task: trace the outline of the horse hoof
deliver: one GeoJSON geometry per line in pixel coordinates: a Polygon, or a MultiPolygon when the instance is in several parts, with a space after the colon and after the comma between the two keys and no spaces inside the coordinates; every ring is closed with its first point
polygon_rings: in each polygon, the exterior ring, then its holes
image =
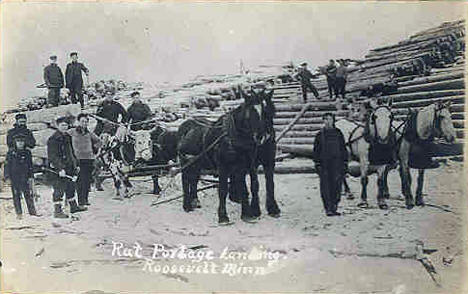
{"type": "Polygon", "coordinates": [[[363,208],[368,208],[369,206],[367,202],[361,202],[357,204],[358,207],[363,208]]]}
{"type": "Polygon", "coordinates": [[[230,222],[228,217],[227,216],[221,217],[220,215],[218,222],[221,225],[228,225],[229,223],[230,222]]]}
{"type": "Polygon", "coordinates": [[[232,202],[240,204],[241,203],[241,199],[238,197],[232,196],[234,195],[229,194],[229,196],[228,196],[230,201],[232,201],[232,202]]]}
{"type": "Polygon", "coordinates": [[[194,210],[193,207],[189,206],[185,206],[184,204],[183,209],[184,211],[188,213],[189,212],[193,211],[194,210]]]}
{"type": "Polygon", "coordinates": [[[259,211],[253,211],[252,214],[252,216],[257,218],[261,216],[261,212],[259,211]]]}
{"type": "Polygon", "coordinates": [[[410,210],[414,208],[414,205],[412,204],[407,204],[406,207],[409,211],[410,210]]]}
{"type": "Polygon", "coordinates": [[[255,223],[258,219],[257,217],[251,216],[243,216],[241,217],[242,221],[249,223],[255,223]]]}
{"type": "Polygon", "coordinates": [[[349,200],[354,200],[355,199],[354,195],[350,193],[351,194],[347,194],[346,199],[349,200]]]}
{"type": "Polygon", "coordinates": [[[420,200],[422,201],[416,201],[415,205],[417,206],[421,206],[421,207],[425,206],[425,205],[424,201],[420,200]]]}
{"type": "Polygon", "coordinates": [[[381,204],[379,204],[379,208],[383,210],[387,210],[388,209],[388,205],[385,203],[381,204]]]}
{"type": "Polygon", "coordinates": [[[281,213],[279,212],[272,212],[267,214],[270,215],[268,216],[275,218],[279,218],[281,215],[281,213]]]}

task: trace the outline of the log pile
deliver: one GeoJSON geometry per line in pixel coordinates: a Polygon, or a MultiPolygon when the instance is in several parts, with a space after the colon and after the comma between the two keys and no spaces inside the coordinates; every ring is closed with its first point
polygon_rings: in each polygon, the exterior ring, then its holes
{"type": "MultiPolygon", "coordinates": [[[[437,39],[445,37],[455,33],[464,35],[464,20],[451,23],[445,23],[439,27],[416,34],[408,39],[397,44],[371,50],[360,63],[360,69],[349,72],[347,87],[347,95],[357,101],[369,98],[360,96],[359,92],[371,85],[386,81],[394,80],[398,81],[398,87],[394,94],[379,97],[384,100],[393,99],[393,110],[396,119],[404,119],[410,110],[416,110],[438,101],[452,101],[451,107],[452,119],[457,132],[458,143],[450,147],[439,143],[436,147],[437,156],[453,156],[463,154],[463,140],[465,125],[464,107],[465,95],[464,73],[465,67],[464,52],[459,52],[455,62],[451,64],[446,64],[444,68],[432,68],[428,76],[413,75],[395,78],[391,73],[389,69],[402,63],[414,60],[429,49],[437,39]]],[[[321,101],[310,102],[307,111],[303,111],[304,104],[299,104],[301,94],[287,102],[277,105],[277,111],[274,121],[276,133],[282,135],[278,143],[278,148],[283,152],[310,158],[315,135],[322,125],[321,117],[324,112],[330,111],[334,112],[338,119],[347,116],[348,112],[340,103],[322,101],[329,96],[325,77],[312,81],[319,91],[321,101]],[[296,117],[300,114],[300,118],[296,117]]],[[[281,88],[295,87],[295,84],[286,85],[281,88]]]]}

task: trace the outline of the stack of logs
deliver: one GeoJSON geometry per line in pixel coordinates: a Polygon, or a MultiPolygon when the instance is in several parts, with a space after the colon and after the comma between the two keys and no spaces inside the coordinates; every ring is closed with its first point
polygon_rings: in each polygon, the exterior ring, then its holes
{"type": "MultiPolygon", "coordinates": [[[[464,52],[460,52],[460,56],[454,64],[449,65],[445,68],[433,68],[430,75],[422,77],[416,76],[399,78],[397,93],[380,97],[385,100],[393,99],[393,110],[396,119],[404,119],[410,110],[416,110],[438,101],[452,101],[450,109],[457,136],[457,143],[450,148],[440,145],[438,156],[463,155],[463,141],[465,125],[464,108],[465,91],[464,78],[465,65],[464,60],[464,52]]],[[[311,93],[307,94],[310,98],[308,105],[301,103],[302,98],[299,83],[284,84],[276,87],[274,96],[277,112],[274,121],[274,127],[277,133],[278,147],[282,152],[308,157],[312,156],[312,148],[315,135],[322,125],[321,117],[323,113],[332,111],[338,119],[347,116],[347,110],[342,108],[343,104],[323,99],[328,97],[328,91],[325,78],[323,77],[312,83],[317,87],[321,101],[317,101],[311,93]]],[[[358,99],[363,99],[368,97],[358,97],[357,93],[379,82],[390,81],[391,77],[389,69],[395,66],[418,57],[425,49],[418,50],[418,46],[422,46],[427,41],[450,34],[455,30],[464,29],[464,22],[454,22],[416,35],[399,44],[373,50],[368,54],[361,65],[361,69],[352,71],[348,76],[347,95],[353,96],[358,99]]],[[[292,173],[297,171],[311,172],[310,168],[296,166],[287,170],[292,173]]]]}

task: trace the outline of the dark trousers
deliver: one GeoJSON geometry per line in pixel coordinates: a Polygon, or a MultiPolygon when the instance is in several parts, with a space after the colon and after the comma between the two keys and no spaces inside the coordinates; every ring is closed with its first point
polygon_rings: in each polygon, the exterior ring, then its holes
{"type": "Polygon", "coordinates": [[[73,104],[80,103],[82,108],[84,107],[84,101],[83,97],[82,86],[79,84],[72,84],[69,89],[70,91],[70,95],[71,101],[73,104]]]}
{"type": "Polygon", "coordinates": [[[73,201],[75,194],[75,184],[71,179],[65,178],[61,178],[59,177],[55,182],[53,186],[53,202],[55,203],[59,203],[63,200],[63,196],[66,195],[66,199],[69,201],[73,201]]]}
{"type": "Polygon", "coordinates": [[[336,87],[336,79],[332,78],[327,78],[328,89],[329,93],[329,97],[332,98],[333,98],[334,93],[336,97],[337,94],[336,87]]]}
{"type": "Polygon", "coordinates": [[[94,160],[90,159],[80,159],[79,162],[80,171],[79,174],[76,187],[78,196],[78,203],[81,205],[88,203],[89,190],[93,171],[94,167],[94,160]]]}
{"type": "Polygon", "coordinates": [[[340,201],[342,180],[343,180],[343,161],[336,158],[331,158],[321,162],[321,166],[319,175],[320,179],[320,192],[324,207],[326,212],[336,212],[339,201],[340,201]]]}
{"type": "Polygon", "coordinates": [[[317,89],[312,84],[309,80],[309,82],[305,81],[307,82],[302,82],[301,86],[302,86],[303,99],[305,103],[307,100],[307,91],[309,90],[313,93],[316,98],[318,98],[319,95],[317,89]]]}
{"type": "Polygon", "coordinates": [[[337,77],[336,80],[336,96],[337,98],[340,94],[342,98],[345,98],[345,92],[346,82],[345,78],[341,77],[337,77]]]}
{"type": "Polygon", "coordinates": [[[13,196],[13,200],[16,214],[18,215],[22,215],[21,196],[22,194],[24,198],[27,206],[28,211],[30,215],[35,215],[36,213],[35,206],[32,194],[29,188],[30,187],[22,187],[16,186],[12,184],[12,188],[11,186],[13,196]]]}
{"type": "Polygon", "coordinates": [[[56,87],[58,88],[49,88],[48,91],[48,96],[47,103],[55,107],[59,105],[60,99],[60,88],[56,87]]]}

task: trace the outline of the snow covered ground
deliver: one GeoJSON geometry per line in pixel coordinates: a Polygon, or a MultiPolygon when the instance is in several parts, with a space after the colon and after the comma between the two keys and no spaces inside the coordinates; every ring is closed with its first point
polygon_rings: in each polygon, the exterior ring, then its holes
{"type": "MultiPolygon", "coordinates": [[[[403,293],[458,293],[462,291],[465,269],[466,219],[467,203],[463,183],[463,165],[454,162],[426,172],[425,200],[428,206],[407,211],[400,199],[400,181],[397,172],[390,173],[389,184],[392,197],[389,201],[390,210],[378,210],[376,203],[376,178],[372,177],[369,184],[370,209],[357,208],[360,186],[359,178],[350,178],[349,184],[357,199],[351,200],[342,199],[340,205],[341,217],[326,217],[322,209],[317,176],[312,174],[276,175],[276,196],[283,215],[277,219],[267,216],[264,211],[264,182],[261,178],[262,209],[264,213],[256,223],[246,223],[240,220],[240,205],[229,202],[227,207],[232,226],[217,226],[217,198],[216,189],[200,193],[202,208],[190,214],[183,212],[180,199],[151,207],[153,202],[180,195],[179,180],[159,199],[150,194],[150,181],[135,180],[135,197],[121,201],[112,199],[114,191],[111,182],[105,182],[105,192],[91,192],[89,211],[77,214],[66,220],[53,219],[51,188],[39,185],[41,197],[37,204],[38,211],[44,215],[38,219],[26,216],[20,221],[16,220],[10,191],[1,192],[1,251],[3,290],[16,292],[103,293],[181,291],[292,291],[345,293],[368,292],[403,293]],[[442,287],[437,287],[420,262],[415,259],[417,240],[424,242],[424,248],[438,250],[429,256],[441,278],[442,287]],[[192,254],[181,260],[176,256],[162,258],[160,251],[152,260],[154,249],[179,249],[185,245],[192,254]],[[200,273],[188,273],[190,265],[199,267],[200,273]],[[136,241],[141,248],[137,253],[133,248],[136,241]],[[198,255],[200,262],[192,261],[198,255]],[[178,266],[174,271],[169,269],[174,265],[178,266]],[[206,258],[210,253],[213,259],[206,258]]],[[[163,187],[168,179],[161,179],[163,187]]]]}

